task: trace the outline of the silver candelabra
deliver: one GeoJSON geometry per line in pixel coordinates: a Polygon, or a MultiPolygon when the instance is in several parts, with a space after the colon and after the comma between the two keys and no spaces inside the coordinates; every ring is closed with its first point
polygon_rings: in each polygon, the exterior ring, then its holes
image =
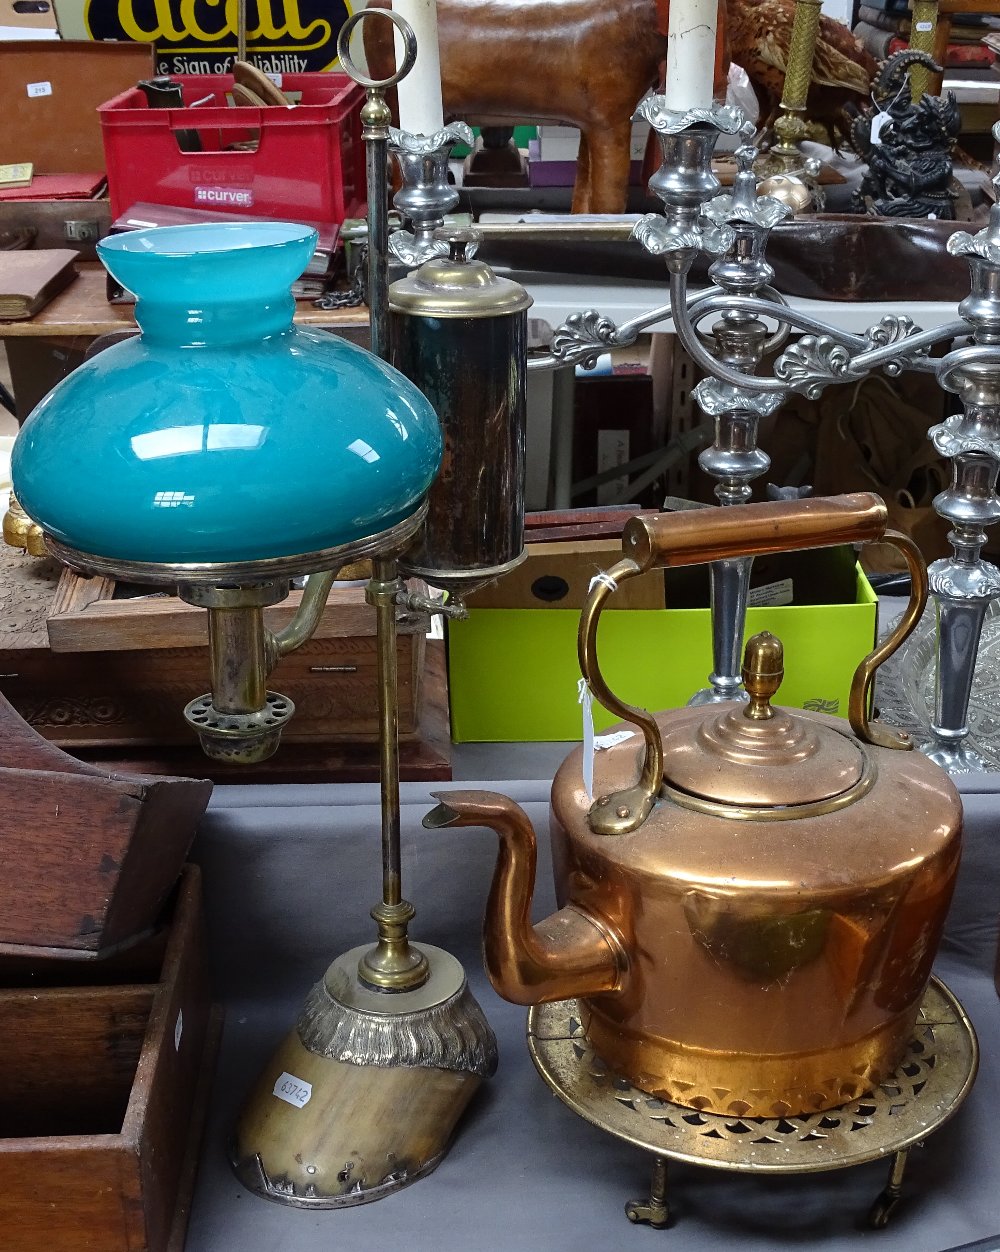
{"type": "MultiPolygon", "coordinates": [[[[750,499],[752,482],[767,471],[770,461],[757,442],[760,419],[776,412],[793,392],[815,400],[828,385],[856,381],[880,369],[892,377],[909,370],[934,374],[941,388],[959,396],[964,410],[928,431],[935,448],[953,461],[953,484],[933,500],[936,511],[950,523],[951,556],[930,565],[930,585],[937,612],[935,709],[925,753],[954,774],[986,768],[969,741],[968,707],[982,627],[989,604],[1000,595],[1000,571],[981,556],[988,527],[1000,519],[997,479],[1000,472],[1000,205],[993,207],[987,226],[975,235],[959,231],[948,240],[949,253],[969,258],[972,292],[958,307],[956,320],[926,332],[903,314],[886,315],[859,337],[792,308],[771,285],[774,273],[765,256],[769,232],[792,212],[782,201],[757,194],[751,127],[736,108],[721,105],[682,112],[667,109],[662,95],[643,100],[638,112],[657,131],[663,160],[648,189],[663,203],[663,213],[643,216],[631,233],[650,253],[664,258],[669,276],[669,302],[621,325],[592,308],[570,316],[555,332],[550,356],[532,363],[537,369],[589,365],[610,348],[632,344],[647,327],[671,320],[678,339],[707,376],[693,391],[697,404],[714,425],[714,442],[699,456],[699,464],[716,482],[715,493],[722,506],[740,505],[750,499]],[[732,193],[723,194],[711,166],[719,133],[740,134],[745,144],[736,151],[738,170],[732,193]],[[710,287],[696,294],[689,291],[689,274],[699,254],[711,255],[710,287]],[[936,360],[929,355],[933,344],[970,340],[936,360]],[[765,355],[781,349],[769,378],[757,372],[765,355]],[[785,347],[793,330],[800,338],[785,347]]],[[[392,132],[407,184],[394,203],[413,224],[413,231],[392,236],[390,252],[412,266],[434,254],[434,230],[458,200],[446,179],[448,151],[468,130],[457,123],[431,138],[392,132]]],[[[741,698],[740,657],[748,594],[750,561],[719,561],[711,570],[713,668],[708,687],[694,694],[692,704],[741,698]]]]}
{"type": "MultiPolygon", "coordinates": [[[[982,627],[989,604],[1000,595],[1000,571],[981,556],[988,527],[1000,519],[997,479],[1000,471],[1000,206],[993,206],[986,227],[974,235],[959,231],[948,240],[949,253],[969,259],[972,292],[958,307],[956,320],[926,332],[901,313],[886,316],[858,337],[791,308],[770,285],[774,273],[764,258],[769,231],[790,212],[779,200],[757,195],[753,147],[743,146],[736,153],[739,170],[732,193],[723,196],[710,168],[719,132],[752,134],[733,108],[723,107],[679,113],[665,109],[662,98],[649,98],[639,109],[659,135],[664,163],[649,184],[665,211],[642,218],[632,233],[652,254],[664,257],[669,275],[669,304],[620,326],[594,309],[571,316],[555,333],[550,365],[588,364],[610,347],[632,343],[644,328],[670,318],[682,345],[708,376],[693,392],[701,410],[714,421],[715,439],[698,462],[718,482],[715,491],[722,506],[742,503],[750,497],[750,483],[768,469],[768,457],[756,446],[759,419],[777,411],[791,392],[817,399],[826,386],[858,380],[880,369],[894,377],[907,370],[934,374],[940,387],[959,396],[964,410],[928,431],[936,450],[953,461],[953,484],[934,499],[934,509],[950,523],[951,557],[933,562],[929,571],[937,618],[935,706],[925,753],[954,774],[986,768],[969,740],[968,709],[982,627]],[[708,273],[714,286],[694,295],[688,290],[689,273],[700,252],[715,257],[708,273]],[[803,332],[776,360],[770,378],[756,373],[764,354],[782,347],[791,331],[803,332]],[[969,340],[936,360],[929,355],[933,344],[969,340]]],[[[697,703],[740,696],[739,651],[745,624],[749,562],[719,562],[712,570],[713,671],[708,688],[692,697],[697,703]]]]}

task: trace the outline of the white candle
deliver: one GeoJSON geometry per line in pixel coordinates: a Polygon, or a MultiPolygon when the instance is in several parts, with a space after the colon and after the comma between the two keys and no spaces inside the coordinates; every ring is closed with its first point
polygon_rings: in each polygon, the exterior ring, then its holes
{"type": "MultiPolygon", "coordinates": [[[[437,20],[436,0],[393,0],[393,9],[413,27],[417,43],[416,61],[410,73],[397,85],[400,129],[416,134],[429,135],[443,129],[443,110],[437,20]]],[[[403,53],[401,35],[395,31],[396,65],[401,64],[403,53]]]]}
{"type": "Polygon", "coordinates": [[[696,108],[710,108],[713,102],[713,94],[718,14],[718,0],[671,0],[669,8],[665,88],[665,108],[681,112],[696,108]]]}

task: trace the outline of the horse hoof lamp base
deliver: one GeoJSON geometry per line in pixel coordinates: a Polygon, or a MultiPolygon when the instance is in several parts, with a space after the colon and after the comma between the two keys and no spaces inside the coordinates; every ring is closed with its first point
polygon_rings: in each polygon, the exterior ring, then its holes
{"type": "Polygon", "coordinates": [[[426,981],[414,990],[389,995],[366,984],[358,973],[367,951],[361,947],[338,957],[308,997],[298,1022],[267,1065],[247,1101],[237,1127],[231,1157],[237,1175],[247,1188],[269,1199],[300,1207],[344,1207],[373,1201],[428,1174],[440,1163],[459,1117],[484,1078],[492,1076],[497,1062],[495,1037],[467,986],[460,962],[440,948],[422,945],[419,951],[429,968],[426,981]],[[377,1090],[379,1108],[392,1116],[372,1116],[372,1095],[377,1090]]]}

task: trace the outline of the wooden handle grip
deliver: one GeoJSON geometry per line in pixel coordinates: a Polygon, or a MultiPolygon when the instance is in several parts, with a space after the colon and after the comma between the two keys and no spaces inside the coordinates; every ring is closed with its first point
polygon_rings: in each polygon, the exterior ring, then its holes
{"type": "Polygon", "coordinates": [[[877,541],[885,535],[888,519],[885,503],[874,493],[857,493],[838,496],[743,505],[733,508],[713,508],[630,518],[623,530],[623,556],[636,562],[643,571],[658,567],[668,568],[710,562],[722,559],[824,547],[844,543],[877,541]]]}

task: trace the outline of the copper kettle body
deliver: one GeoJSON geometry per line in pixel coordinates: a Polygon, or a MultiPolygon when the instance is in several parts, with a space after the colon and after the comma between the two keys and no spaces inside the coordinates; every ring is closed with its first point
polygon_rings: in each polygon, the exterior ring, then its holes
{"type": "Polygon", "coordinates": [[[876,666],[902,642],[922,612],[927,580],[918,553],[906,548],[915,591],[898,631],[859,668],[851,701],[851,730],[838,718],[777,708],[771,702],[781,678],[781,645],[769,635],[749,641],[744,676],[750,701],[649,714],[620,703],[606,688],[596,660],[597,617],[614,584],[638,569],[724,555],[883,537],[886,511],[876,497],[860,496],[741,507],[707,525],[703,514],[629,521],[622,541],[626,556],[592,592],[581,622],[581,661],[594,693],[640,729],[596,758],[592,804],[583,784],[582,748],[570,753],[552,784],[551,835],[559,911],[534,927],[529,920],[536,867],[534,831],[524,811],[504,796],[485,792],[448,792],[424,824],[491,826],[501,841],[485,922],[484,954],[490,978],[501,996],[523,1005],[576,997],[590,1043],[610,1066],[643,1091],[699,1110],[753,1117],[794,1116],[837,1106],[864,1093],[892,1073],[911,1037],[952,893],[960,850],[961,802],[947,775],[924,756],[906,749],[905,735],[867,719],[869,690],[876,666]]]}

